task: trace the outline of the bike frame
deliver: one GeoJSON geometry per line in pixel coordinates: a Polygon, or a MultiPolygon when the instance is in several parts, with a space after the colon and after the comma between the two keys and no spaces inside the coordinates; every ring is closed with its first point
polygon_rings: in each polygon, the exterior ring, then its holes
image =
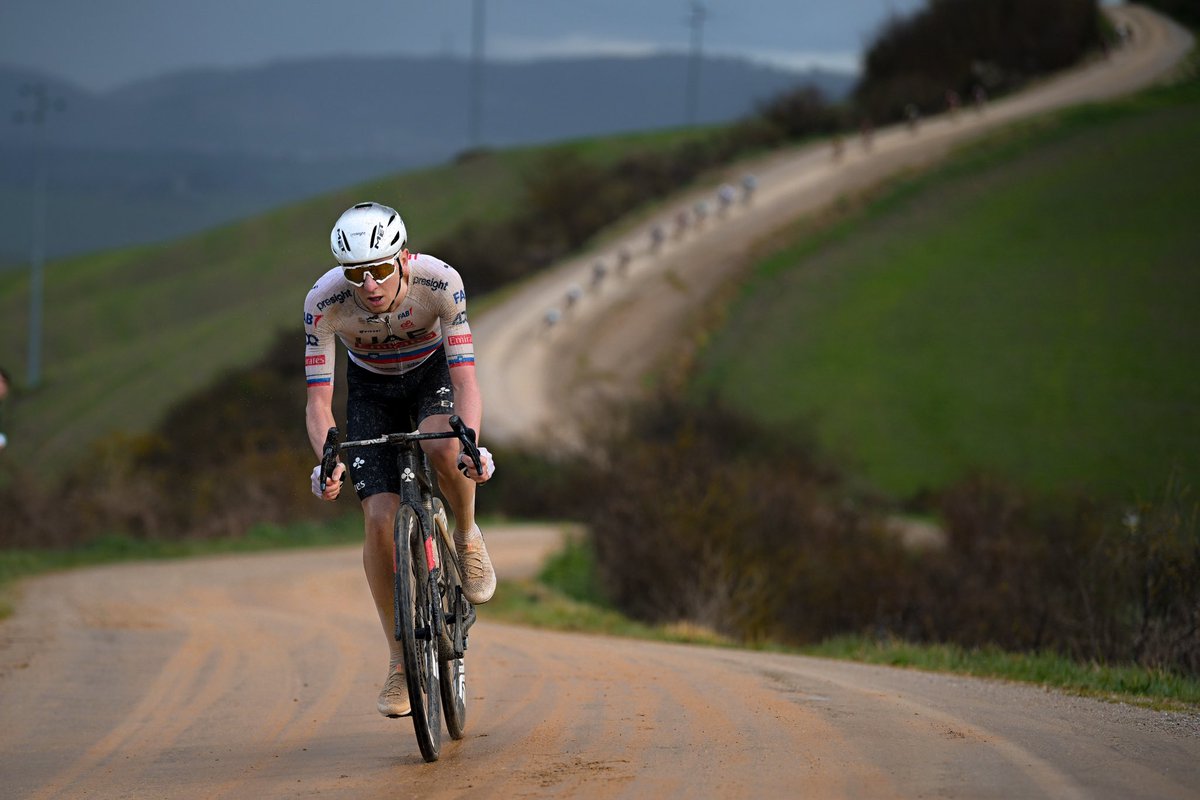
{"type": "Polygon", "coordinates": [[[421,441],[458,438],[478,471],[482,471],[474,432],[456,416],[450,416],[451,431],[425,433],[419,432],[385,434],[376,438],[338,443],[337,428],[328,430],[321,463],[322,486],[336,468],[338,452],[358,447],[392,445],[398,447],[397,464],[400,471],[400,505],[396,517],[394,567],[397,584],[393,594],[394,638],[404,644],[407,677],[418,741],[425,760],[434,761],[439,757],[441,717],[438,699],[439,691],[445,704],[456,703],[447,711],[446,724],[453,738],[461,739],[465,717],[465,683],[462,658],[466,647],[466,633],[475,620],[474,608],[462,596],[457,561],[443,581],[443,566],[437,554],[441,545],[448,560],[454,559],[452,543],[434,520],[434,487],[430,465],[421,441]],[[415,606],[404,605],[412,602],[411,585],[403,582],[417,580],[415,606]],[[418,547],[408,525],[415,524],[420,528],[418,547]],[[439,666],[444,661],[452,672],[442,676],[439,666]],[[406,541],[400,541],[401,522],[408,532],[406,541]],[[428,668],[419,666],[420,658],[429,657],[428,668]]]}
{"type": "MultiPolygon", "coordinates": [[[[436,547],[433,537],[433,483],[428,458],[420,445],[421,441],[455,438],[465,441],[465,426],[460,431],[455,423],[458,418],[452,416],[452,431],[425,433],[418,431],[382,435],[373,439],[342,442],[336,445],[336,452],[357,447],[385,445],[397,445],[399,451],[397,456],[401,479],[400,496],[402,506],[406,505],[413,509],[422,527],[423,550],[428,566],[431,586],[436,588],[440,573],[435,551],[436,547]]],[[[441,635],[442,619],[432,619],[435,628],[433,636],[441,635]]],[[[479,469],[478,452],[472,443],[468,452],[474,459],[479,469]]],[[[395,634],[400,639],[399,624],[397,620],[395,634]]],[[[331,429],[330,435],[336,438],[336,429],[331,429]]],[[[395,618],[399,617],[398,598],[395,618]]]]}

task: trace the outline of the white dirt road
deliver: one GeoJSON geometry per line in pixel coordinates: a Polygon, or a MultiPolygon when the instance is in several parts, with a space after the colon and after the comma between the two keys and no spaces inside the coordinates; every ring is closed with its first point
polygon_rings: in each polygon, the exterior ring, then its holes
{"type": "MultiPolygon", "coordinates": [[[[1200,796],[1200,724],[1196,716],[1159,713],[993,682],[781,655],[549,633],[483,621],[473,630],[468,660],[470,715],[464,741],[445,744],[441,762],[422,763],[409,720],[384,720],[373,708],[386,657],[355,547],[120,565],[48,576],[25,583],[15,616],[0,625],[0,798],[586,797],[896,797],[1195,798],[1200,796]]],[[[826,153],[804,150],[761,166],[759,196],[735,225],[691,235],[668,249],[659,263],[638,254],[630,280],[587,297],[572,322],[587,335],[557,330],[540,346],[528,348],[525,337],[590,259],[551,273],[476,325],[483,364],[494,364],[486,384],[492,436],[536,436],[558,397],[546,387],[570,387],[586,372],[607,376],[616,391],[653,362],[646,339],[619,312],[671,268],[701,267],[712,253],[735,259],[757,234],[887,172],[937,156],[966,130],[1066,100],[1133,88],[1155,78],[1186,45],[1187,38],[1137,9],[1120,10],[1137,26],[1134,44],[1111,60],[990,108],[983,118],[930,122],[917,137],[881,130],[870,155],[852,150],[836,170],[826,153]],[[585,358],[573,355],[577,335],[597,345],[585,358]],[[502,419],[497,409],[519,409],[524,416],[502,419]]],[[[498,572],[509,577],[532,572],[561,536],[551,527],[489,530],[498,572]]],[[[682,302],[676,319],[661,321],[663,337],[691,313],[682,302]]],[[[707,271],[715,288],[727,270],[707,271]]]]}

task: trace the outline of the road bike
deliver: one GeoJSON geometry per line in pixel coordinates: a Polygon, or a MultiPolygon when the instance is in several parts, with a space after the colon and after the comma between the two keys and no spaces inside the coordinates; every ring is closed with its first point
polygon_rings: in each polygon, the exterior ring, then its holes
{"type": "Polygon", "coordinates": [[[372,439],[339,442],[338,428],[329,428],[322,453],[321,485],[333,474],[339,452],[358,447],[396,445],[401,482],[401,502],[394,524],[394,635],[403,648],[405,674],[417,741],[425,761],[432,762],[440,756],[442,710],[447,730],[453,739],[462,739],[466,718],[466,683],[464,658],[469,630],[476,620],[476,611],[462,591],[462,572],[442,501],[436,497],[429,463],[420,443],[427,440],[457,438],[480,472],[480,455],[475,443],[475,433],[456,416],[450,416],[451,431],[390,433],[372,439]]]}

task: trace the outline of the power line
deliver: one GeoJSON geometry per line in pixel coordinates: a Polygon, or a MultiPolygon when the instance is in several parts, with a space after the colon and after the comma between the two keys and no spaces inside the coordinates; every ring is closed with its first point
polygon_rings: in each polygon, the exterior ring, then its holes
{"type": "Polygon", "coordinates": [[[45,231],[47,198],[44,147],[44,128],[50,110],[64,112],[66,104],[62,97],[51,98],[48,88],[43,83],[23,84],[19,90],[20,97],[29,99],[32,105],[28,112],[19,110],[14,113],[14,123],[19,125],[27,122],[33,126],[33,173],[32,221],[30,249],[30,300],[28,357],[26,383],[29,389],[37,388],[41,381],[44,287],[45,231]]]}
{"type": "Polygon", "coordinates": [[[483,77],[485,37],[485,17],[484,0],[473,0],[472,39],[472,50],[469,79],[468,139],[471,149],[481,145],[483,77]]]}

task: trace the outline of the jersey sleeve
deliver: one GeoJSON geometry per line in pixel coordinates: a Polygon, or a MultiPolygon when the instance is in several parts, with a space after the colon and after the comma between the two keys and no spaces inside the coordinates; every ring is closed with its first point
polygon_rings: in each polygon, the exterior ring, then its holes
{"type": "Polygon", "coordinates": [[[336,337],[327,316],[318,310],[319,292],[314,288],[306,300],[304,314],[305,344],[305,373],[308,386],[332,386],[335,365],[336,345],[336,337]]]}
{"type": "Polygon", "coordinates": [[[449,368],[474,365],[475,361],[472,336],[468,321],[465,289],[460,274],[454,269],[448,266],[449,278],[447,291],[439,293],[444,297],[439,313],[444,337],[444,347],[449,368]]]}

